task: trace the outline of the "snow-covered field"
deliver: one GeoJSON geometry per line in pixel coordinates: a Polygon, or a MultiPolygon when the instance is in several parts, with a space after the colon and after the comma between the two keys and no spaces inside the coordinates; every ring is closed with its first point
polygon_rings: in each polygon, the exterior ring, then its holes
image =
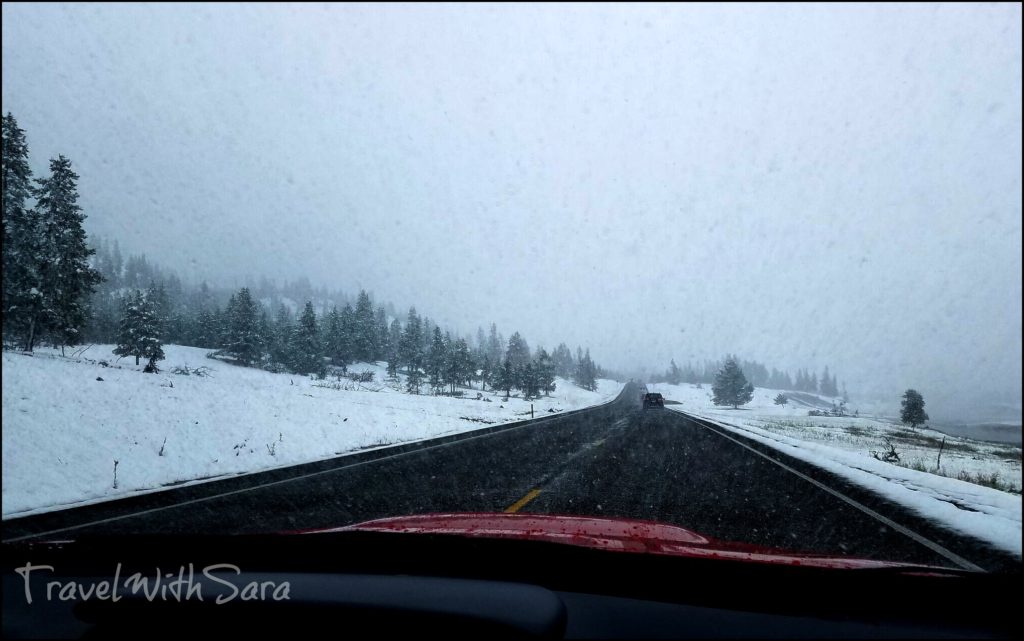
{"type": "Polygon", "coordinates": [[[667,400],[680,403],[665,406],[707,418],[735,432],[823,468],[912,509],[923,516],[1020,556],[1022,552],[1021,447],[946,435],[926,428],[911,429],[886,419],[865,416],[855,417],[808,416],[814,401],[823,408],[831,403],[803,396],[806,402],[792,400],[784,406],[773,404],[778,391],[756,388],[752,402],[736,410],[714,406],[710,386],[650,384],[648,390],[662,393],[667,400]],[[900,459],[898,463],[885,462],[874,457],[889,452],[885,439],[894,445],[900,459]],[[937,468],[938,452],[944,436],[946,442],[937,468]]]}
{"type": "MultiPolygon", "coordinates": [[[[132,358],[118,360],[109,346],[94,346],[76,359],[42,349],[33,356],[3,352],[2,446],[3,518],[8,518],[159,489],[167,485],[286,466],[360,450],[411,441],[529,418],[531,403],[486,392],[477,400],[477,390],[466,390],[466,399],[406,394],[395,389],[399,384],[387,382],[384,363],[350,365],[349,372],[373,371],[374,382],[356,383],[346,379],[317,381],[305,377],[241,367],[206,357],[210,350],[169,345],[159,374],[143,374],[132,358]],[[173,374],[172,368],[182,365],[211,368],[209,377],[173,374]]],[[[622,384],[600,379],[597,392],[586,391],[560,378],[553,396],[533,401],[536,416],[594,405],[616,397],[622,384]]]]}

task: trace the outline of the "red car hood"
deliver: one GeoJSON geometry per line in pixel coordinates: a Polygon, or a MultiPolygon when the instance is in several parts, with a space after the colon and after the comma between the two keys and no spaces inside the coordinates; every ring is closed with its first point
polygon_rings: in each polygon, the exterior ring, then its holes
{"type": "Polygon", "coordinates": [[[739,543],[719,541],[680,527],[657,522],[627,519],[554,515],[490,513],[445,513],[384,518],[343,527],[308,531],[304,533],[346,532],[350,531],[440,534],[487,538],[503,538],[546,541],[604,550],[777,564],[846,569],[888,568],[919,568],[923,566],[903,563],[793,552],[739,543]]]}

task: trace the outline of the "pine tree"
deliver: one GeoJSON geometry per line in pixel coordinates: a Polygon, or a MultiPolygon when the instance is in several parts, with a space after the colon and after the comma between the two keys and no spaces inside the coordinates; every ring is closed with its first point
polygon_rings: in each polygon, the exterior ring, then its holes
{"type": "Polygon", "coordinates": [[[480,375],[479,376],[481,384],[481,391],[486,391],[487,387],[493,379],[495,374],[494,370],[494,366],[491,362],[489,356],[484,352],[481,356],[481,360],[479,364],[480,375]]]}
{"type": "Polygon", "coordinates": [[[291,348],[292,371],[300,375],[314,374],[322,376],[325,371],[323,356],[323,345],[312,303],[308,300],[293,332],[291,348]]]}
{"type": "Polygon", "coordinates": [[[554,381],[555,375],[555,368],[553,360],[543,348],[538,348],[534,362],[534,368],[538,393],[542,393],[548,395],[556,389],[556,385],[554,381]]]}
{"type": "Polygon", "coordinates": [[[382,361],[388,359],[390,338],[389,325],[387,319],[387,314],[383,306],[378,306],[375,317],[375,331],[376,335],[375,346],[376,352],[374,356],[374,361],[382,361]]]}
{"type": "Polygon", "coordinates": [[[260,331],[260,309],[257,303],[252,299],[249,289],[243,287],[232,299],[229,309],[228,325],[226,334],[225,351],[243,365],[248,366],[260,363],[264,352],[263,338],[260,331]]]}
{"type": "Polygon", "coordinates": [[[364,290],[360,290],[354,314],[354,332],[353,336],[354,350],[354,357],[356,361],[370,362],[374,360],[377,352],[377,337],[373,306],[368,293],[364,290]]]}
{"type": "Polygon", "coordinates": [[[269,346],[270,358],[271,363],[274,367],[275,371],[279,368],[291,370],[291,352],[292,334],[294,329],[291,312],[284,304],[280,304],[273,325],[272,339],[269,346]]]}
{"type": "Polygon", "coordinates": [[[388,364],[387,369],[388,376],[392,378],[397,378],[400,361],[400,352],[402,336],[402,329],[400,321],[396,318],[391,323],[389,328],[388,351],[387,360],[388,364]]]}
{"type": "Polygon", "coordinates": [[[123,257],[120,250],[118,241],[115,239],[111,253],[111,283],[114,288],[118,288],[122,286],[123,271],[124,265],[123,257]]]}
{"type": "Polygon", "coordinates": [[[497,370],[495,379],[492,383],[493,389],[504,390],[506,393],[506,401],[511,393],[511,389],[515,386],[516,380],[515,368],[511,361],[506,358],[497,370]]]}
{"type": "Polygon", "coordinates": [[[426,361],[426,371],[429,383],[435,394],[439,390],[443,383],[447,348],[439,328],[435,326],[433,330],[433,337],[426,361]]]}
{"type": "Polygon", "coordinates": [[[713,404],[718,405],[730,405],[737,409],[739,405],[748,403],[752,399],[754,388],[746,379],[735,358],[730,356],[726,358],[725,362],[715,378],[712,389],[713,393],[713,404]]]}
{"type": "Polygon", "coordinates": [[[126,296],[124,300],[123,313],[118,335],[117,345],[113,352],[119,356],[134,356],[136,365],[140,364],[140,357],[148,360],[146,372],[156,372],[155,362],[164,358],[160,336],[162,331],[161,324],[152,301],[140,291],[136,290],[133,294],[126,296]]]}
{"type": "Polygon", "coordinates": [[[2,117],[2,151],[3,299],[3,336],[5,341],[19,340],[24,350],[32,351],[40,332],[44,309],[42,271],[43,231],[40,216],[27,202],[33,193],[32,174],[28,161],[28,149],[24,133],[11,113],[2,117]]]}
{"type": "Polygon", "coordinates": [[[496,325],[492,322],[487,340],[487,344],[486,353],[494,371],[500,368],[504,351],[503,348],[504,343],[503,338],[497,331],[496,325]]]}
{"type": "MultiPolygon", "coordinates": [[[[409,311],[400,346],[400,359],[410,374],[417,370],[421,367],[423,353],[422,349],[421,320],[413,306],[409,311]]],[[[416,388],[418,391],[418,380],[416,388]]]]}
{"type": "Polygon", "coordinates": [[[534,362],[529,362],[521,368],[520,375],[520,385],[523,392],[524,401],[535,398],[540,395],[539,385],[536,368],[534,362]]]}
{"type": "Polygon", "coordinates": [[[667,379],[667,382],[674,385],[678,385],[681,381],[681,371],[674,361],[674,358],[670,362],[670,366],[668,371],[666,375],[667,379]]]}
{"type": "Polygon", "coordinates": [[[327,316],[324,326],[324,345],[326,355],[332,364],[338,366],[347,366],[344,356],[345,350],[343,337],[341,316],[335,305],[327,316]]]}
{"type": "Polygon", "coordinates": [[[339,359],[347,365],[357,360],[357,346],[356,348],[358,328],[356,320],[355,311],[350,304],[346,303],[342,310],[340,315],[341,325],[341,331],[339,341],[339,359]]]}
{"type": "Polygon", "coordinates": [[[61,347],[80,344],[83,338],[82,331],[89,315],[87,301],[103,278],[89,263],[94,251],[87,244],[83,223],[86,217],[78,204],[77,181],[80,177],[72,170],[70,161],[62,155],[50,161],[50,176],[37,180],[36,199],[43,233],[42,254],[42,274],[45,323],[50,342],[61,347]]]}
{"type": "Polygon", "coordinates": [[[905,424],[909,424],[913,429],[918,425],[924,425],[930,418],[924,410],[925,403],[921,394],[913,389],[908,389],[902,397],[901,406],[901,421],[905,424]]]}
{"type": "Polygon", "coordinates": [[[455,360],[455,373],[458,384],[463,385],[471,382],[475,375],[475,363],[467,340],[461,338],[456,341],[454,346],[455,360]]]}
{"type": "Polygon", "coordinates": [[[571,352],[565,343],[560,343],[553,353],[552,357],[555,373],[562,378],[570,378],[573,374],[575,366],[571,352]]]}
{"type": "Polygon", "coordinates": [[[446,333],[445,345],[447,349],[445,365],[444,382],[449,388],[450,393],[455,394],[457,386],[465,384],[471,374],[472,360],[467,341],[461,338],[453,339],[446,333]]]}
{"type": "Polygon", "coordinates": [[[479,356],[479,360],[482,360],[487,350],[487,337],[482,327],[478,327],[476,340],[475,353],[479,356]]]}
{"type": "Polygon", "coordinates": [[[513,373],[513,386],[520,389],[524,389],[525,381],[525,368],[529,364],[531,359],[530,350],[525,340],[518,332],[514,332],[512,336],[510,337],[505,355],[505,359],[511,364],[513,373]]]}
{"type": "Polygon", "coordinates": [[[433,337],[433,330],[435,325],[428,317],[424,316],[422,319],[422,325],[420,334],[421,340],[420,352],[425,367],[425,360],[430,351],[433,337]]]}
{"type": "Polygon", "coordinates": [[[597,389],[596,379],[597,369],[590,356],[589,347],[584,354],[578,347],[577,351],[578,355],[577,360],[576,373],[574,377],[574,383],[581,388],[593,391],[597,389]]]}
{"type": "Polygon", "coordinates": [[[418,367],[410,369],[407,376],[406,387],[406,392],[413,394],[420,394],[420,387],[422,384],[422,375],[418,367]]]}
{"type": "Polygon", "coordinates": [[[826,366],[821,376],[819,385],[820,393],[824,396],[834,397],[838,395],[838,390],[836,389],[829,371],[828,367],[826,366]]]}
{"type": "Polygon", "coordinates": [[[160,339],[165,343],[169,342],[169,326],[172,313],[172,305],[169,296],[163,283],[158,284],[152,280],[147,290],[147,298],[153,307],[155,314],[162,320],[163,333],[160,339]]]}

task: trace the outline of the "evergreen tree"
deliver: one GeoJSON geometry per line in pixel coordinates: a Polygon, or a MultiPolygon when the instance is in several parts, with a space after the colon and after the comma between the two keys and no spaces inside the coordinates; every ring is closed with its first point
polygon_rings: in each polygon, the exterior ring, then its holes
{"type": "Polygon", "coordinates": [[[224,310],[221,311],[217,320],[217,324],[219,331],[218,347],[225,350],[231,342],[231,338],[232,320],[235,316],[237,312],[237,298],[236,294],[232,294],[224,310]]]}
{"type": "Polygon", "coordinates": [[[406,387],[406,392],[413,394],[420,394],[420,387],[422,384],[422,375],[419,368],[415,367],[410,369],[407,376],[406,387]]]}
{"type": "Polygon", "coordinates": [[[479,364],[481,387],[481,391],[486,391],[488,385],[493,381],[495,374],[495,370],[494,366],[491,362],[489,356],[484,352],[481,357],[481,360],[479,364]]]}
{"type": "Polygon", "coordinates": [[[503,390],[506,392],[506,401],[511,393],[511,389],[515,386],[516,380],[515,367],[507,357],[497,370],[495,379],[491,382],[494,389],[503,390]]]}
{"type": "Polygon", "coordinates": [[[327,316],[324,326],[324,345],[326,355],[332,364],[338,366],[348,366],[344,358],[345,354],[341,315],[335,305],[327,316]]]}
{"type": "MultiPolygon", "coordinates": [[[[400,346],[400,360],[406,367],[410,374],[419,369],[422,364],[423,350],[422,352],[421,320],[413,306],[409,311],[400,346]]],[[[417,391],[419,382],[417,380],[417,391]]]]}
{"type": "Polygon", "coordinates": [[[2,151],[3,301],[3,336],[5,341],[19,340],[23,349],[31,351],[36,343],[44,314],[42,270],[43,229],[38,213],[27,204],[33,193],[32,174],[28,161],[28,149],[24,132],[18,125],[12,113],[2,117],[2,151]]]}
{"type": "Polygon", "coordinates": [[[571,352],[565,343],[560,343],[554,351],[552,355],[552,359],[556,375],[565,378],[569,378],[573,375],[575,367],[575,363],[571,352]]]}
{"type": "Polygon", "coordinates": [[[579,347],[577,350],[578,354],[576,372],[574,379],[574,383],[581,388],[593,391],[597,389],[596,379],[597,369],[590,356],[589,347],[583,355],[579,347]]]}
{"type": "Polygon", "coordinates": [[[529,362],[521,368],[519,376],[520,380],[519,384],[523,392],[523,396],[524,400],[529,400],[539,396],[539,387],[536,369],[533,362],[529,362]]]}
{"type": "Polygon", "coordinates": [[[51,342],[62,347],[82,343],[82,331],[88,317],[88,299],[102,279],[100,274],[88,264],[95,251],[88,247],[83,224],[86,217],[78,204],[77,181],[80,177],[72,170],[70,160],[61,155],[50,161],[50,176],[37,180],[36,199],[43,233],[42,268],[45,324],[51,342]]]}
{"type": "Polygon", "coordinates": [[[421,338],[421,355],[424,360],[429,353],[432,344],[433,334],[433,330],[435,325],[428,317],[424,316],[422,319],[422,325],[420,334],[421,338]]]}
{"type": "Polygon", "coordinates": [[[820,378],[819,390],[822,395],[832,397],[838,396],[838,391],[835,387],[827,366],[826,366],[820,378]]]}
{"type": "Polygon", "coordinates": [[[339,359],[347,365],[357,360],[357,336],[358,330],[355,311],[350,304],[346,303],[342,310],[340,315],[341,323],[341,331],[339,341],[339,359]]]}
{"type": "MultiPolygon", "coordinates": [[[[476,368],[468,342],[464,338],[460,338],[455,341],[453,349],[454,359],[454,367],[453,369],[456,383],[460,385],[470,383],[474,377],[476,368]]],[[[455,392],[454,385],[452,391],[455,392]]]]}
{"type": "Polygon", "coordinates": [[[294,328],[291,311],[283,304],[279,304],[273,327],[272,337],[269,348],[271,364],[276,368],[291,369],[291,352],[292,336],[294,328]]]}
{"type": "Polygon", "coordinates": [[[487,346],[486,350],[487,356],[495,371],[501,367],[502,359],[504,351],[503,346],[504,344],[503,337],[497,332],[496,325],[492,322],[487,340],[487,346]]]}
{"type": "Polygon", "coordinates": [[[375,329],[376,335],[375,346],[376,352],[373,359],[377,361],[382,361],[388,359],[389,349],[389,342],[390,338],[389,327],[387,319],[387,314],[383,306],[378,306],[375,317],[375,329]]]}
{"type": "Polygon", "coordinates": [[[674,385],[678,385],[681,381],[682,377],[681,371],[672,358],[670,362],[670,366],[666,376],[667,382],[674,385]]]}
{"type": "Polygon", "coordinates": [[[553,360],[543,348],[538,348],[534,362],[534,370],[536,378],[536,385],[538,393],[542,393],[548,395],[556,389],[556,385],[554,381],[555,375],[555,368],[553,360]]]}
{"type": "Polygon", "coordinates": [[[117,344],[113,352],[119,356],[134,356],[136,365],[140,364],[140,357],[148,360],[146,371],[156,372],[155,362],[164,358],[160,336],[162,331],[161,324],[152,301],[140,291],[136,290],[133,294],[129,294],[124,301],[123,314],[119,329],[117,344]]]}
{"type": "Polygon", "coordinates": [[[291,347],[292,371],[300,375],[314,374],[322,376],[326,370],[323,358],[323,345],[312,303],[311,301],[307,301],[293,333],[291,347]]]}
{"type": "Polygon", "coordinates": [[[261,360],[264,360],[264,357],[268,350],[271,343],[274,339],[274,330],[272,325],[266,308],[260,303],[258,306],[259,312],[258,332],[259,334],[259,343],[261,347],[261,360]]]}
{"type": "Polygon", "coordinates": [[[430,349],[427,356],[426,365],[426,370],[429,384],[435,394],[439,390],[443,383],[447,349],[443,338],[439,328],[436,325],[433,330],[433,337],[430,349]]]}
{"type": "Polygon", "coordinates": [[[918,425],[923,425],[930,419],[924,409],[925,403],[921,394],[913,389],[908,389],[902,397],[901,406],[901,421],[905,424],[909,424],[913,429],[918,425]]]}
{"type": "Polygon", "coordinates": [[[752,399],[754,388],[746,379],[735,358],[730,356],[726,358],[725,362],[715,379],[712,389],[713,393],[713,404],[718,405],[730,405],[737,409],[739,405],[748,403],[752,399]]]}
{"type": "Polygon", "coordinates": [[[449,393],[454,394],[458,385],[465,384],[465,368],[462,361],[463,356],[460,352],[460,346],[466,343],[461,339],[453,339],[448,331],[446,332],[444,341],[445,351],[445,355],[443,379],[444,384],[448,387],[449,393]]]}
{"type": "Polygon", "coordinates": [[[232,296],[232,304],[229,304],[229,311],[225,345],[224,350],[242,365],[249,366],[261,363],[264,350],[264,344],[260,329],[260,307],[252,298],[248,288],[243,287],[236,296],[232,296]]]}
{"type": "Polygon", "coordinates": [[[361,290],[358,297],[354,313],[354,331],[353,335],[354,357],[357,361],[373,362],[377,352],[377,337],[373,306],[368,294],[365,290],[361,290]]]}
{"type": "Polygon", "coordinates": [[[511,364],[513,373],[513,386],[520,389],[524,389],[525,381],[525,368],[529,364],[531,359],[530,350],[525,340],[518,332],[514,332],[512,336],[510,337],[505,355],[505,359],[511,364]]]}
{"type": "Polygon", "coordinates": [[[165,343],[169,342],[169,324],[172,314],[172,306],[169,296],[163,283],[158,284],[151,280],[147,292],[147,299],[152,306],[156,315],[162,320],[163,333],[160,339],[165,343]]]}
{"type": "Polygon", "coordinates": [[[391,323],[389,329],[388,348],[387,363],[388,361],[387,372],[389,377],[393,378],[397,378],[400,364],[400,352],[402,336],[402,329],[400,321],[396,318],[391,323]]]}
{"type": "Polygon", "coordinates": [[[111,282],[113,287],[118,288],[122,286],[124,262],[123,257],[120,250],[118,241],[114,240],[113,247],[111,254],[111,273],[112,271],[111,282]]]}
{"type": "Polygon", "coordinates": [[[487,351],[487,337],[482,327],[478,327],[476,340],[476,344],[474,352],[478,355],[478,362],[482,362],[483,358],[487,351]]]}

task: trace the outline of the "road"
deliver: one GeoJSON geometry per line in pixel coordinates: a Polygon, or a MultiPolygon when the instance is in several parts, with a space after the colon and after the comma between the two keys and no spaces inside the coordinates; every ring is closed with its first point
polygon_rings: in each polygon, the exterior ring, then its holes
{"type": "Polygon", "coordinates": [[[4,521],[3,541],[40,537],[63,538],[106,533],[250,533],[340,526],[387,516],[453,511],[518,512],[594,515],[655,520],[677,525],[717,538],[799,551],[992,570],[1021,569],[1019,560],[975,540],[945,529],[838,477],[694,417],[671,410],[641,410],[637,386],[628,385],[614,402],[579,412],[369,452],[62,511],[4,521]]]}

